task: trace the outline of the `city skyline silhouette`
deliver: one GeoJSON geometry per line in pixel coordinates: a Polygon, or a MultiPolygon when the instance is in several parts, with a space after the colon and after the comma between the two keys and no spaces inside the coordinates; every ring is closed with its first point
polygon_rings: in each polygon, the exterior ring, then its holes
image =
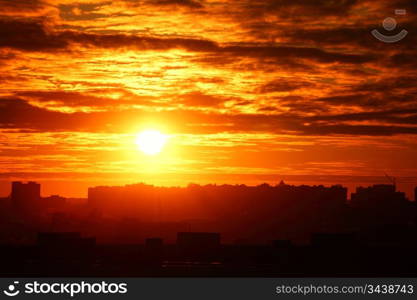
{"type": "Polygon", "coordinates": [[[414,253],[417,247],[417,186],[413,202],[393,185],[376,185],[358,188],[348,201],[346,188],[340,185],[329,186],[289,185],[282,181],[273,186],[266,184],[256,186],[236,185],[202,185],[191,184],[186,187],[159,187],[143,184],[90,187],[86,203],[72,203],[68,199],[55,195],[41,198],[41,185],[35,182],[12,182],[10,197],[0,199],[0,251],[4,268],[0,275],[5,276],[205,276],[342,276],[413,276],[417,263],[414,253]]]}
{"type": "Polygon", "coordinates": [[[0,276],[9,276],[173,276],[256,277],[309,276],[408,277],[416,274],[417,109],[417,5],[415,0],[374,1],[370,0],[40,0],[23,1],[0,0],[0,276]]]}

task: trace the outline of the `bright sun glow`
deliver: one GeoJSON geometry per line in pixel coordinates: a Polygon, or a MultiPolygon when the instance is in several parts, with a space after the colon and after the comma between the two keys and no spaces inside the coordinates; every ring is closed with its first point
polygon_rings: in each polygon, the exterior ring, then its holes
{"type": "Polygon", "coordinates": [[[148,155],[155,155],[161,152],[163,148],[167,141],[167,136],[156,130],[145,130],[138,134],[137,138],[136,139],[136,145],[137,143],[139,149],[144,153],[148,155]]]}

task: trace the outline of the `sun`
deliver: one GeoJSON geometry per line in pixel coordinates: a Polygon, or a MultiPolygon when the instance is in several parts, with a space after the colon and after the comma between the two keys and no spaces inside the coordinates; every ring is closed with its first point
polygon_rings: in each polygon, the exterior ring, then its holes
{"type": "Polygon", "coordinates": [[[139,150],[148,155],[155,155],[161,152],[167,141],[168,137],[160,132],[156,130],[145,130],[138,134],[136,139],[136,143],[138,146],[139,150]]]}

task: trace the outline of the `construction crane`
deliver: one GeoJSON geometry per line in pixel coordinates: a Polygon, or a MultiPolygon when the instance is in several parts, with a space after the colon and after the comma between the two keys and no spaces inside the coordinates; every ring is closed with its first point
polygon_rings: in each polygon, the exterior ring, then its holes
{"type": "Polygon", "coordinates": [[[394,177],[389,176],[388,174],[384,172],[385,176],[394,187],[396,190],[396,178],[394,177]]]}

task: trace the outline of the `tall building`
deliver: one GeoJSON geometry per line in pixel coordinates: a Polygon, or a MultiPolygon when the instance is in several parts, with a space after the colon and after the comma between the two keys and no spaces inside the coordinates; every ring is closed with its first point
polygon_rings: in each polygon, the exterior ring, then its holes
{"type": "Polygon", "coordinates": [[[179,232],[177,235],[177,245],[182,254],[188,256],[205,256],[210,255],[214,253],[219,249],[220,245],[220,240],[221,238],[219,233],[195,232],[179,232]]]}
{"type": "Polygon", "coordinates": [[[93,255],[96,244],[95,238],[89,237],[82,237],[80,232],[39,232],[37,240],[37,245],[39,249],[39,252],[42,258],[53,259],[83,258],[90,257],[93,255]]]}
{"type": "Polygon", "coordinates": [[[405,193],[397,191],[395,185],[376,185],[369,187],[358,187],[356,193],[352,193],[351,198],[351,204],[355,212],[356,219],[359,220],[362,227],[371,226],[380,226],[388,224],[407,224],[412,221],[413,215],[412,207],[413,203],[407,200],[405,193]]]}
{"type": "Polygon", "coordinates": [[[414,194],[414,223],[417,228],[417,187],[415,187],[414,194]]]}
{"type": "Polygon", "coordinates": [[[12,183],[11,198],[12,204],[18,211],[25,212],[32,212],[39,208],[40,200],[41,199],[40,192],[41,185],[35,182],[24,183],[17,181],[13,182],[12,183]]]}
{"type": "Polygon", "coordinates": [[[406,199],[405,193],[397,191],[395,185],[385,185],[382,184],[378,185],[374,185],[370,187],[359,187],[356,189],[356,193],[352,193],[351,198],[352,205],[361,207],[366,206],[379,206],[383,204],[390,203],[403,203],[407,202],[407,197],[406,199]]]}
{"type": "Polygon", "coordinates": [[[414,200],[416,204],[417,202],[417,187],[415,187],[414,194],[414,200]]]}

